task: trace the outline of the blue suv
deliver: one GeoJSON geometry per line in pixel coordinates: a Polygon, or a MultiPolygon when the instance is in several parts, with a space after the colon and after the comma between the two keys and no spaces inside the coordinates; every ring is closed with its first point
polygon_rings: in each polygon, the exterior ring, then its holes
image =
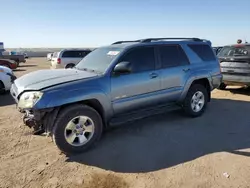
{"type": "Polygon", "coordinates": [[[59,149],[65,153],[80,153],[91,147],[101,136],[104,129],[108,127],[148,116],[153,114],[165,112],[177,108],[182,108],[186,113],[192,117],[197,117],[203,114],[211,97],[211,91],[220,85],[222,78],[219,62],[211,46],[211,42],[203,39],[193,38],[151,38],[133,41],[119,41],[107,46],[96,49],[83,58],[76,66],[71,69],[47,70],[42,70],[30,73],[19,78],[13,83],[11,90],[11,94],[16,101],[20,112],[24,113],[23,121],[28,126],[33,128],[35,134],[47,133],[53,137],[53,140],[59,149]]]}

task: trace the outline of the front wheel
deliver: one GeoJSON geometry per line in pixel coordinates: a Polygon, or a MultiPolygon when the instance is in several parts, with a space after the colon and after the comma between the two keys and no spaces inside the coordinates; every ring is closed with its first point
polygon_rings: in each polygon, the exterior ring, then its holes
{"type": "Polygon", "coordinates": [[[54,127],[53,130],[53,139],[58,148],[63,152],[67,154],[80,153],[85,151],[91,147],[94,143],[100,139],[102,132],[103,127],[101,118],[97,111],[90,107],[85,105],[74,105],[65,109],[60,112],[54,127]]]}
{"type": "Polygon", "coordinates": [[[207,90],[204,86],[199,84],[192,85],[188,92],[184,101],[183,106],[184,111],[190,116],[195,117],[197,117],[203,114],[206,108],[208,99],[208,94],[207,90]]]}

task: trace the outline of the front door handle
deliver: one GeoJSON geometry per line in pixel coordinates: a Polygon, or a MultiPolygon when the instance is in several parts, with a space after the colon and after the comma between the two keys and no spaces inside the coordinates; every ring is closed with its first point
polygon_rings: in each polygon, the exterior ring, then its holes
{"type": "Polygon", "coordinates": [[[153,79],[159,76],[158,75],[157,73],[151,73],[150,76],[151,79],[153,79]]]}
{"type": "Polygon", "coordinates": [[[186,72],[190,71],[190,68],[184,68],[183,71],[186,72]]]}

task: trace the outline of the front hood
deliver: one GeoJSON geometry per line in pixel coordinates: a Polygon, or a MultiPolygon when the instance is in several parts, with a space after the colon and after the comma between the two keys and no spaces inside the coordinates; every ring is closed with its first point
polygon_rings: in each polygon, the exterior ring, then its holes
{"type": "Polygon", "coordinates": [[[29,73],[15,80],[15,85],[18,91],[18,94],[25,90],[41,90],[41,89],[55,85],[61,84],[67,82],[83,79],[90,78],[96,76],[97,76],[97,74],[90,72],[82,71],[74,69],[58,69],[56,70],[42,70],[29,73]]]}

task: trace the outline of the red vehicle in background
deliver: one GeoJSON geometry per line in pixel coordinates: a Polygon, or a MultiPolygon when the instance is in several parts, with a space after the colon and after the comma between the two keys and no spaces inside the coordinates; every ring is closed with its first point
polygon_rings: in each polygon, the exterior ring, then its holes
{"type": "Polygon", "coordinates": [[[16,69],[18,65],[17,64],[15,61],[7,59],[0,59],[0,65],[3,66],[7,67],[13,70],[14,69],[16,69]]]}

